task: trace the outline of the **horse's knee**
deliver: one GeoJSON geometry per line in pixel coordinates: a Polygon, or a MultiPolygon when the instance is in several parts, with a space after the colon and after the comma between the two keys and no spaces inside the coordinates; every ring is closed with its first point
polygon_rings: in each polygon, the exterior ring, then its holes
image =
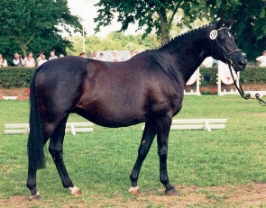
{"type": "Polygon", "coordinates": [[[166,158],[168,153],[168,149],[167,146],[164,146],[158,149],[158,155],[162,158],[166,158]]]}
{"type": "Polygon", "coordinates": [[[62,148],[57,148],[53,146],[49,146],[49,150],[50,154],[54,155],[59,154],[63,153],[62,152],[62,148]]]}
{"type": "Polygon", "coordinates": [[[144,157],[147,155],[147,148],[145,147],[143,147],[139,149],[138,153],[139,157],[143,158],[144,157]]]}
{"type": "Polygon", "coordinates": [[[53,148],[51,147],[48,148],[50,154],[53,155],[55,155],[57,151],[53,148]]]}
{"type": "Polygon", "coordinates": [[[49,149],[48,149],[51,155],[54,159],[56,159],[60,157],[61,157],[61,156],[63,152],[62,148],[61,147],[57,147],[53,144],[50,144],[49,147],[49,149]]]}

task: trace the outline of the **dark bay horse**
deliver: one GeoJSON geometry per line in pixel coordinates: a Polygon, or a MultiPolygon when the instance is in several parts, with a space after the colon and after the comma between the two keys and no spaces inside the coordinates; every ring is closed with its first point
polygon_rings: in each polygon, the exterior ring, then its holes
{"type": "Polygon", "coordinates": [[[31,104],[30,117],[30,132],[28,140],[28,174],[27,185],[33,197],[38,197],[36,185],[36,174],[38,169],[44,167],[44,158],[43,147],[49,139],[49,151],[54,161],[64,187],[69,189],[72,194],[78,194],[79,190],[71,181],[63,161],[63,143],[67,119],[70,113],[76,113],[97,124],[107,127],[124,127],[145,121],[145,127],[139,148],[136,162],[130,175],[131,187],[129,191],[134,193],[138,192],[137,182],[142,164],[149,150],[155,136],[157,135],[158,151],[160,166],[160,181],[164,185],[166,194],[175,194],[175,188],[169,182],[167,166],[168,138],[172,117],[178,113],[182,106],[184,87],[186,82],[206,57],[210,56],[232,65],[236,71],[243,70],[247,62],[246,58],[238,48],[227,24],[221,22],[217,22],[178,36],[160,48],[143,52],[124,62],[105,62],[92,59],[86,59],[78,57],[67,57],[47,62],[38,68],[33,78],[30,90],[30,100],[31,104]]]}

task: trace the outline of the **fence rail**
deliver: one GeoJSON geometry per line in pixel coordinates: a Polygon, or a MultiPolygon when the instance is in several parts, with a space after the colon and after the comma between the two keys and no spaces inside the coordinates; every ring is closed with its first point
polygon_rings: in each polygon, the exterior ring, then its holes
{"type": "MultiPolygon", "coordinates": [[[[94,124],[90,122],[68,122],[66,126],[66,133],[71,133],[72,135],[76,135],[77,133],[88,132],[92,132],[93,130],[93,126],[94,124]]],[[[30,129],[28,123],[11,123],[9,124],[5,124],[4,127],[4,134],[28,134],[30,129]]]]}

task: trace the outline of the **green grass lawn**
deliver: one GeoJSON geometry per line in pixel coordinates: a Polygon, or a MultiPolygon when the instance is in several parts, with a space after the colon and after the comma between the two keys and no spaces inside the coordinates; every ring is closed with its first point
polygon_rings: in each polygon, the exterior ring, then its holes
{"type": "MultiPolygon", "coordinates": [[[[225,129],[210,132],[198,130],[192,131],[171,131],[169,142],[169,155],[168,163],[171,182],[176,185],[203,187],[248,184],[254,182],[266,182],[266,138],[265,134],[266,124],[266,107],[259,105],[255,100],[247,101],[235,96],[220,97],[216,96],[186,96],[183,105],[183,109],[177,118],[227,118],[228,122],[225,129]]],[[[93,203],[99,204],[99,197],[106,199],[116,197],[122,202],[135,199],[126,192],[130,185],[129,174],[135,161],[141,134],[140,125],[124,128],[112,129],[96,126],[94,132],[75,136],[68,134],[65,138],[64,152],[65,162],[74,183],[81,188],[83,193],[81,197],[74,198],[68,194],[67,190],[63,189],[56,170],[47,150],[47,168],[38,172],[38,186],[43,198],[42,203],[35,206],[40,207],[61,207],[65,204],[75,201],[80,201],[88,207],[93,207],[93,203]],[[53,204],[51,200],[57,200],[53,204]]],[[[0,101],[1,117],[0,117],[0,198],[4,199],[14,196],[25,196],[29,194],[25,186],[25,180],[27,175],[26,135],[3,135],[3,123],[28,122],[28,103],[20,101],[0,101]]],[[[153,195],[162,195],[162,187],[159,181],[157,146],[155,141],[142,169],[139,182],[142,192],[153,195]]],[[[74,121],[84,120],[74,114],[70,119],[74,121]]],[[[143,207],[158,207],[148,201],[143,207]]],[[[79,207],[74,203],[73,207],[79,207]]],[[[113,205],[109,207],[119,207],[113,205]]],[[[196,207],[206,207],[200,205],[196,207]]]]}

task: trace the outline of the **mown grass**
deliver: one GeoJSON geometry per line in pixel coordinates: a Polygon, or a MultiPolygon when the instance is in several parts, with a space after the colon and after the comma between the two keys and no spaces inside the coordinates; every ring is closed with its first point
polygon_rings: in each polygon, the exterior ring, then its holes
{"type": "MultiPolygon", "coordinates": [[[[252,182],[266,182],[266,143],[265,139],[266,119],[266,107],[258,105],[256,101],[246,101],[234,96],[219,97],[215,96],[185,96],[183,111],[177,117],[182,118],[228,118],[228,123],[226,129],[209,132],[203,131],[171,131],[169,143],[169,175],[172,183],[187,186],[198,186],[203,187],[210,186],[233,185],[246,184],[252,182]]],[[[95,132],[73,136],[68,134],[65,138],[64,152],[65,162],[74,183],[82,189],[83,193],[81,198],[86,204],[91,205],[97,200],[96,196],[109,197],[119,196],[123,200],[133,197],[126,193],[129,186],[129,174],[135,161],[141,134],[140,125],[127,128],[112,129],[95,126],[95,132]]],[[[26,140],[26,135],[4,135],[0,133],[0,198],[4,198],[17,195],[29,195],[28,191],[25,187],[25,181],[27,173],[26,140]]],[[[60,207],[64,202],[74,200],[62,187],[56,169],[46,149],[47,161],[47,168],[38,172],[38,186],[45,202],[56,198],[55,207],[60,207]]],[[[144,164],[140,177],[139,183],[143,192],[151,192],[157,195],[163,194],[157,189],[162,188],[159,179],[157,148],[155,142],[144,164]]],[[[21,122],[28,122],[28,103],[20,101],[0,101],[1,114],[0,119],[0,131],[2,132],[4,123],[21,122]]],[[[83,120],[77,116],[73,115],[70,120],[83,120]]],[[[213,196],[221,200],[221,196],[213,196]]]]}

